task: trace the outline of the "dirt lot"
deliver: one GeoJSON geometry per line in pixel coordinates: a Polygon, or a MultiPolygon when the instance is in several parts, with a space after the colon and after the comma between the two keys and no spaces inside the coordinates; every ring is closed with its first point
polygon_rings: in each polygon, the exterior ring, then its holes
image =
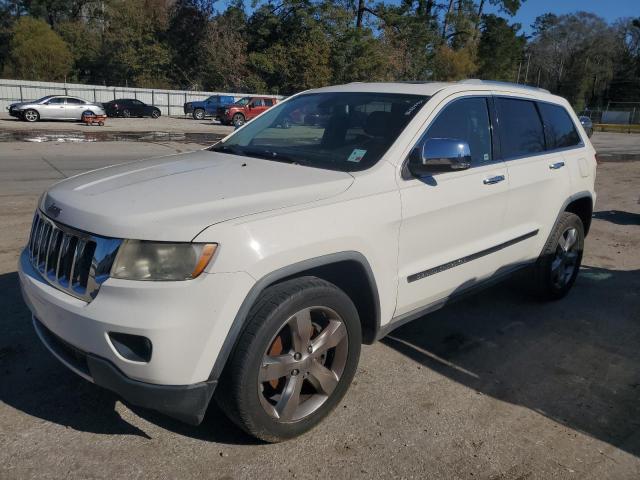
{"type": "Polygon", "coordinates": [[[17,286],[16,261],[27,234],[35,202],[45,186],[74,173],[112,163],[196,148],[197,144],[102,143],[0,143],[0,454],[0,478],[393,478],[572,479],[640,479],[640,185],[640,161],[607,162],[598,166],[598,202],[591,232],[587,239],[583,270],[571,294],[561,302],[542,304],[531,299],[514,279],[397,330],[382,342],[364,348],[355,382],[336,412],[315,430],[302,438],[278,445],[259,444],[236,430],[214,406],[200,428],[189,427],[155,413],[123,405],[115,396],[75,376],[53,359],[37,341],[17,286]]]}

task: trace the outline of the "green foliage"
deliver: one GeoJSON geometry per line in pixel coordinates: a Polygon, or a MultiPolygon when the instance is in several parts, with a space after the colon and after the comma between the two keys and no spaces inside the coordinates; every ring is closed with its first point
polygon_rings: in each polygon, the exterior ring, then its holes
{"type": "Polygon", "coordinates": [[[516,81],[518,66],[522,58],[526,42],[524,35],[517,35],[519,25],[509,25],[504,18],[493,15],[485,15],[482,22],[481,33],[478,49],[478,78],[508,81],[516,81]]]}
{"type": "Polygon", "coordinates": [[[11,31],[11,39],[9,43],[8,57],[3,71],[6,76],[36,80],[64,80],[71,70],[73,62],[73,58],[66,42],[43,21],[30,17],[21,17],[14,24],[11,31]]]}
{"type": "Polygon", "coordinates": [[[565,96],[576,106],[603,104],[607,100],[640,101],[640,19],[623,19],[612,25],[597,16],[583,12],[567,15],[544,14],[536,19],[530,40],[520,33],[520,26],[509,21],[525,0],[275,0],[252,0],[248,9],[243,0],[230,0],[220,12],[215,0],[0,0],[0,69],[10,76],[51,80],[65,78],[83,82],[150,87],[170,87],[240,92],[245,91],[287,94],[323,85],[358,81],[419,80],[455,80],[472,76],[535,84],[565,96]],[[500,13],[488,15],[484,11],[490,5],[500,13]]]}

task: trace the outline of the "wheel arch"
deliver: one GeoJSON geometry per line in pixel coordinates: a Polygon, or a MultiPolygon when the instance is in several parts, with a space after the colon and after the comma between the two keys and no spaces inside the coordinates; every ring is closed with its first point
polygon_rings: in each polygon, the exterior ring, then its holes
{"type": "Polygon", "coordinates": [[[593,201],[590,194],[584,194],[573,198],[565,205],[564,211],[573,213],[579,217],[583,224],[585,238],[587,235],[590,228],[593,211],[593,201]]]}
{"type": "Polygon", "coordinates": [[[245,327],[249,310],[262,292],[269,287],[286,280],[309,275],[321,278],[334,284],[343,290],[353,301],[359,314],[363,332],[363,343],[370,344],[375,341],[380,327],[380,305],[377,285],[370,265],[366,258],[361,253],[354,251],[346,251],[321,256],[295,263],[278,269],[266,275],[257,281],[246,296],[235,317],[212,369],[209,379],[215,380],[219,379],[229,358],[235,347],[245,327]]]}

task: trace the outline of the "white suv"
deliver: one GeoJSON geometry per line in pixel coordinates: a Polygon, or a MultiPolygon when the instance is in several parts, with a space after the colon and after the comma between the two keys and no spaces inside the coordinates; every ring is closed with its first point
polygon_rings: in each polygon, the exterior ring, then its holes
{"type": "Polygon", "coordinates": [[[132,404],[152,408],[196,425],[201,422],[211,398],[215,398],[232,420],[252,435],[274,442],[307,432],[337,405],[355,374],[361,343],[372,343],[400,325],[445,305],[450,300],[527,266],[538,294],[553,300],[565,296],[577,276],[594,203],[595,151],[567,101],[543,90],[502,83],[472,80],[455,83],[357,83],[302,92],[277,105],[207,150],[110,167],[79,175],[54,185],[41,197],[28,244],[20,257],[20,283],[38,335],[54,356],[82,377],[115,392],[132,404]]]}

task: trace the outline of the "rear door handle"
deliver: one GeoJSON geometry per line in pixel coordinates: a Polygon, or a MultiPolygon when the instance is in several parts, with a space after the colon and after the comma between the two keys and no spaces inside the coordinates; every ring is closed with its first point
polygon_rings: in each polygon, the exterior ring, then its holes
{"type": "Polygon", "coordinates": [[[501,182],[505,180],[505,176],[503,175],[498,175],[496,176],[490,177],[483,180],[483,183],[486,185],[495,184],[501,182]]]}
{"type": "Polygon", "coordinates": [[[565,163],[563,162],[557,162],[549,165],[549,168],[553,170],[556,170],[561,168],[564,167],[565,163]]]}

